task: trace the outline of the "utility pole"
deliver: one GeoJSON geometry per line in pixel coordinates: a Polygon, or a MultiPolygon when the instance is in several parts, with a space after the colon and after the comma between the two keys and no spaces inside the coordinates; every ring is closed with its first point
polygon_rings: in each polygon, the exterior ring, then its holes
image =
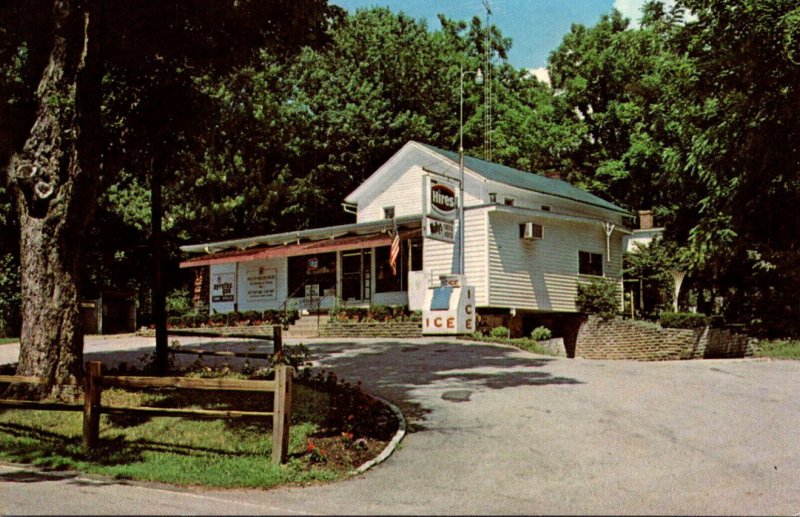
{"type": "Polygon", "coordinates": [[[491,63],[491,58],[492,54],[491,45],[490,15],[492,14],[491,7],[489,0],[482,0],[486,11],[486,18],[485,65],[485,83],[484,100],[485,104],[484,111],[484,159],[488,161],[492,161],[492,106],[491,93],[492,87],[491,74],[492,70],[491,63]]]}

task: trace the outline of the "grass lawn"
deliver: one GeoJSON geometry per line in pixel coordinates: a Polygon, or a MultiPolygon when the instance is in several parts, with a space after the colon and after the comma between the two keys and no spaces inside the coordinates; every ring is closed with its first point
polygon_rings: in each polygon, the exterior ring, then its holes
{"type": "Polygon", "coordinates": [[[0,345],[4,344],[13,343],[17,343],[19,340],[19,338],[0,338],[0,345]]]}
{"type": "MultiPolygon", "coordinates": [[[[82,413],[32,410],[0,410],[0,460],[31,464],[56,469],[70,469],[117,478],[164,482],[181,485],[203,485],[219,487],[252,487],[267,488],[282,484],[299,484],[335,480],[380,452],[387,441],[352,433],[341,430],[331,418],[331,409],[341,410],[342,397],[308,385],[294,383],[292,397],[292,422],[288,464],[274,467],[271,462],[272,438],[271,418],[263,420],[205,420],[176,417],[155,417],[102,415],[100,426],[100,446],[89,454],[81,446],[82,413]]],[[[259,394],[181,390],[161,390],[146,392],[132,392],[110,389],[103,392],[102,405],[115,406],[199,407],[210,409],[232,408],[255,411],[271,411],[272,394],[259,394]]]]}
{"type": "Polygon", "coordinates": [[[535,340],[528,338],[506,338],[478,335],[466,335],[461,337],[463,339],[473,341],[487,342],[511,345],[516,347],[536,354],[545,355],[554,355],[554,354],[545,349],[535,340]]]}
{"type": "Polygon", "coordinates": [[[757,357],[764,357],[788,359],[800,360],[800,341],[782,340],[763,340],[758,343],[756,354],[757,357]]]}

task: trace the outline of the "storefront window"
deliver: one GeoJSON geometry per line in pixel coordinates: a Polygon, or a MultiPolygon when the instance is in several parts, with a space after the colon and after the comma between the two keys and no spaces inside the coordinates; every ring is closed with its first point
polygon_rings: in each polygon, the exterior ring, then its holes
{"type": "Polygon", "coordinates": [[[376,292],[380,293],[402,291],[407,290],[407,274],[409,270],[414,271],[422,271],[422,238],[415,238],[402,241],[396,268],[396,276],[392,271],[389,261],[390,257],[390,246],[375,248],[376,286],[376,292]]]}
{"type": "Polygon", "coordinates": [[[396,274],[393,274],[389,261],[390,259],[390,246],[379,247],[375,249],[376,283],[376,293],[382,293],[387,292],[402,291],[404,286],[404,278],[407,265],[403,263],[408,261],[403,259],[407,253],[405,243],[401,243],[400,255],[398,258],[396,266],[396,274]]]}
{"type": "Polygon", "coordinates": [[[336,253],[324,253],[315,255],[288,257],[288,277],[289,297],[296,298],[306,297],[306,286],[318,285],[318,296],[326,296],[335,294],[336,282],[336,253]]]}

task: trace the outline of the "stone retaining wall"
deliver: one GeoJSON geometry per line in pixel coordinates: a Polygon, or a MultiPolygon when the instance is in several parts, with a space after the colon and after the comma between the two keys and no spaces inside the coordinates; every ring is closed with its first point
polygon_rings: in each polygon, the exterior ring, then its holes
{"type": "Polygon", "coordinates": [[[604,321],[595,316],[590,316],[580,326],[576,342],[575,357],[590,359],[622,359],[648,361],[708,358],[741,357],[754,355],[755,340],[743,334],[724,329],[706,328],[692,330],[688,329],[666,329],[654,324],[619,319],[604,321]]]}
{"type": "Polygon", "coordinates": [[[343,322],[332,320],[320,328],[320,337],[377,337],[410,338],[422,336],[422,325],[420,321],[368,322],[343,322]]]}

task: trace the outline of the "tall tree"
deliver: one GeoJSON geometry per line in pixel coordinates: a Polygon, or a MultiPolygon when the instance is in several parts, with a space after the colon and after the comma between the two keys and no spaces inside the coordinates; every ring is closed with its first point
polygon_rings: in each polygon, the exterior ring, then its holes
{"type": "MultiPolygon", "coordinates": [[[[119,148],[141,169],[142,160],[167,170],[175,141],[169,123],[183,119],[171,108],[184,105],[187,70],[216,70],[250,58],[254,50],[270,44],[284,49],[313,40],[328,16],[326,0],[277,1],[208,0],[196,2],[152,0],[130,3],[83,0],[41,0],[19,5],[4,3],[1,9],[3,71],[14,70],[20,60],[21,95],[30,101],[15,121],[7,119],[17,108],[6,103],[2,110],[0,155],[16,205],[21,235],[20,248],[23,323],[18,373],[45,377],[47,391],[53,383],[78,378],[82,372],[82,336],[79,325],[78,280],[84,230],[95,207],[95,192],[104,158],[108,157],[106,175],[111,178],[118,170],[112,157],[119,148]],[[137,98],[146,107],[136,125],[122,112],[116,112],[124,138],[112,139],[114,146],[101,146],[101,123],[108,120],[109,113],[101,113],[101,103],[111,84],[122,84],[128,98],[137,98]]],[[[17,83],[6,81],[1,85],[16,87],[17,83]]]]}
{"type": "Polygon", "coordinates": [[[684,93],[700,109],[688,131],[691,140],[683,159],[688,174],[699,186],[702,193],[698,208],[699,219],[691,229],[689,241],[696,253],[697,262],[730,298],[728,306],[736,316],[767,331],[799,334],[796,315],[800,307],[795,293],[800,286],[800,270],[797,265],[800,258],[800,65],[797,56],[800,33],[800,9],[792,0],[686,0],[685,5],[697,16],[697,21],[689,26],[685,47],[697,70],[697,80],[689,84],[684,93]]]}

